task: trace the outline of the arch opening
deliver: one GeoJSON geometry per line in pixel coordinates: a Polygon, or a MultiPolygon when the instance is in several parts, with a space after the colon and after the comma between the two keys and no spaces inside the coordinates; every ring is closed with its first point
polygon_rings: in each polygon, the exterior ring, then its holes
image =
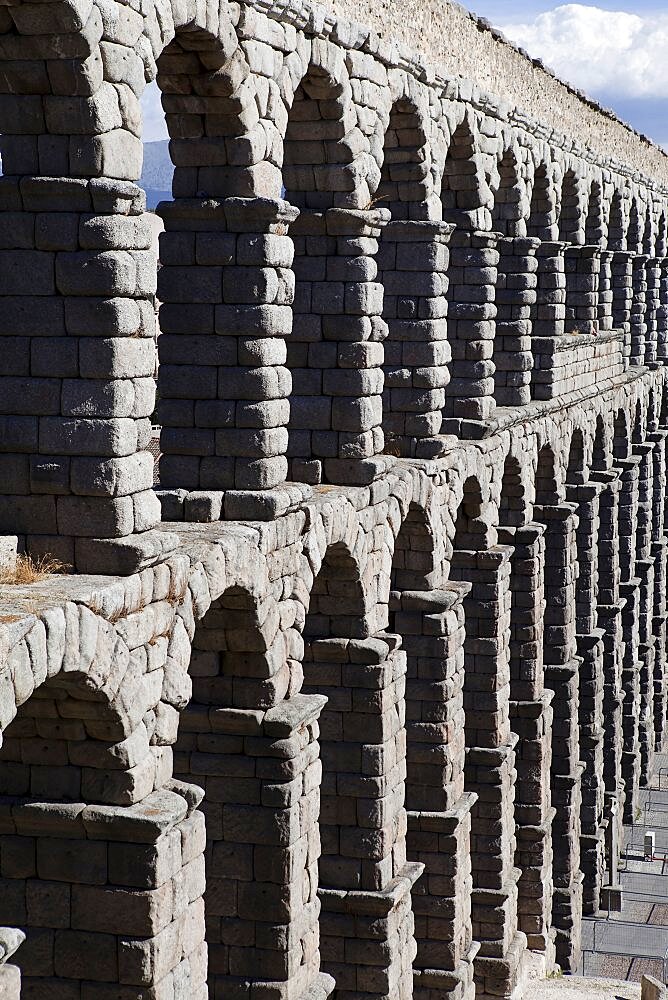
{"type": "Polygon", "coordinates": [[[615,251],[622,251],[626,249],[626,242],[624,228],[623,203],[622,194],[618,191],[614,191],[610,204],[608,220],[608,239],[607,244],[609,249],[615,251]]]}
{"type": "MultiPolygon", "coordinates": [[[[546,686],[554,692],[553,708],[556,724],[552,729],[550,760],[550,795],[554,805],[560,802],[561,791],[579,761],[579,720],[577,692],[578,667],[576,631],[577,541],[575,535],[577,523],[574,505],[563,503],[554,452],[547,443],[539,451],[536,473],[535,493],[536,497],[535,519],[545,525],[544,589],[545,605],[542,651],[546,686]]],[[[576,893],[581,880],[580,863],[581,818],[579,810],[558,809],[553,824],[554,857],[553,861],[554,883],[551,921],[556,933],[557,959],[564,968],[572,968],[578,957],[570,932],[572,917],[577,908],[576,893]]]]}
{"type": "Polygon", "coordinates": [[[581,486],[587,479],[586,461],[584,440],[582,432],[578,427],[573,432],[569,451],[567,471],[567,483],[581,486]]]}
{"type": "Polygon", "coordinates": [[[559,238],[563,241],[573,245],[581,244],[583,239],[582,224],[582,215],[580,199],[580,182],[574,170],[570,169],[565,172],[562,182],[560,197],[559,226],[559,238]]]}
{"type": "Polygon", "coordinates": [[[527,232],[529,236],[549,241],[554,239],[554,229],[556,214],[555,199],[548,169],[546,164],[542,163],[535,170],[531,192],[527,232]]]}
{"type": "MultiPolygon", "coordinates": [[[[405,753],[404,724],[404,690],[405,662],[398,637],[384,632],[369,639],[344,638],[350,635],[363,634],[364,598],[353,558],[340,543],[328,549],[313,586],[310,604],[304,626],[303,693],[328,697],[319,718],[322,777],[320,784],[320,859],[311,884],[317,888],[321,909],[319,920],[322,967],[342,985],[358,975],[358,970],[372,954],[375,965],[402,980],[411,975],[411,923],[405,926],[407,953],[401,954],[394,939],[367,931],[374,918],[358,914],[360,933],[375,939],[370,951],[361,957],[342,948],[348,932],[340,923],[341,891],[381,892],[403,871],[406,861],[404,794],[405,753]],[[396,748],[390,755],[388,741],[396,748]]],[[[408,893],[402,905],[407,921],[412,921],[408,893]]]]}
{"type": "Polygon", "coordinates": [[[498,241],[499,261],[495,293],[496,317],[493,358],[494,364],[494,398],[497,406],[519,406],[530,402],[533,361],[530,338],[531,328],[531,297],[528,290],[536,288],[537,263],[535,257],[536,245],[526,238],[527,226],[524,216],[526,201],[523,183],[520,178],[516,154],[509,149],[499,164],[499,187],[496,193],[491,229],[502,233],[505,238],[498,241]],[[523,293],[516,291],[520,286],[528,291],[523,293]]]}
{"type": "Polygon", "coordinates": [[[627,416],[623,410],[619,410],[616,415],[614,420],[613,441],[613,455],[615,459],[628,459],[630,447],[627,416]]]}
{"type": "Polygon", "coordinates": [[[632,444],[643,444],[645,437],[643,408],[640,400],[638,400],[635,409],[635,417],[632,434],[632,444]]]}
{"type": "Polygon", "coordinates": [[[560,494],[555,471],[555,457],[552,448],[548,445],[544,445],[539,451],[536,475],[535,490],[536,504],[543,506],[554,506],[560,502],[560,494]]]}
{"type": "Polygon", "coordinates": [[[512,802],[514,775],[506,767],[513,758],[509,711],[510,612],[511,608],[509,549],[497,544],[497,532],[490,520],[489,505],[483,502],[480,485],[474,476],[464,482],[463,495],[456,514],[450,578],[472,586],[465,599],[464,687],[465,791],[476,794],[478,799],[471,812],[472,915],[474,928],[480,927],[480,959],[492,954],[502,954],[508,963],[505,974],[512,981],[512,962],[507,960],[505,942],[515,939],[518,923],[515,884],[504,908],[504,922],[494,932],[489,922],[487,889],[504,896],[508,891],[510,873],[514,868],[516,837],[514,810],[512,802]],[[491,615],[485,599],[493,589],[495,596],[494,610],[491,615]],[[490,852],[494,855],[494,865],[489,864],[490,852]]]}
{"type": "Polygon", "coordinates": [[[585,244],[590,245],[603,246],[606,238],[606,229],[603,208],[603,196],[601,184],[597,181],[593,181],[590,188],[585,225],[585,244]]]}
{"type": "Polygon", "coordinates": [[[449,255],[447,245],[450,227],[433,219],[435,196],[431,190],[431,166],[424,121],[416,106],[406,97],[393,104],[384,141],[384,156],[380,182],[374,203],[391,212],[391,221],[382,231],[377,258],[380,279],[383,285],[383,320],[387,325],[388,335],[383,344],[383,375],[382,424],[385,453],[405,457],[418,456],[426,438],[437,452],[443,448],[433,441],[441,428],[450,353],[447,337],[445,293],[449,255]]]}
{"type": "Polygon", "coordinates": [[[592,460],[591,469],[595,472],[606,472],[609,466],[608,451],[606,441],[606,433],[603,418],[599,415],[596,421],[596,430],[592,453],[592,460]]]}
{"type": "Polygon", "coordinates": [[[492,230],[498,232],[507,237],[522,237],[526,235],[526,226],[523,209],[523,187],[520,180],[517,156],[513,150],[506,150],[498,166],[499,178],[499,183],[496,191],[492,216],[492,230]]]}
{"type": "Polygon", "coordinates": [[[448,272],[448,301],[449,305],[448,338],[452,349],[451,379],[445,400],[445,417],[455,419],[454,430],[458,433],[456,421],[461,418],[484,420],[492,417],[496,404],[494,397],[494,362],[490,355],[495,332],[494,320],[496,316],[495,296],[499,259],[496,236],[490,233],[492,195],[480,163],[471,126],[465,118],[452,134],[443,173],[441,195],[444,221],[455,223],[457,227],[451,238],[450,265],[448,272]],[[474,322],[478,331],[475,340],[471,341],[471,330],[474,322]],[[477,359],[473,366],[469,360],[470,356],[477,359]]]}
{"type": "MultiPolygon", "coordinates": [[[[170,138],[169,149],[174,167],[173,200],[161,202],[156,212],[163,222],[158,279],[159,321],[158,422],[161,426],[159,475],[161,488],[210,491],[267,489],[285,481],[286,391],[285,349],[281,342],[249,334],[244,343],[232,331],[242,309],[257,305],[272,286],[279,301],[290,291],[288,240],[279,246],[291,214],[280,200],[280,174],[275,155],[268,152],[262,171],[249,162],[249,150],[259,150],[266,141],[255,98],[247,83],[249,68],[234,31],[230,31],[232,49],[206,30],[189,27],[180,29],[157,59],[157,79],[170,138]],[[274,394],[259,424],[256,386],[261,376],[274,381],[274,394]],[[257,212],[257,196],[265,197],[264,212],[257,212]],[[255,273],[263,274],[264,287],[255,273]]],[[[209,518],[216,521],[223,513],[221,504],[214,505],[209,518]]]]}
{"type": "Polygon", "coordinates": [[[280,708],[288,690],[298,689],[302,666],[286,656],[288,645],[296,656],[300,643],[295,629],[284,635],[279,628],[278,612],[245,587],[234,583],[216,599],[195,626],[188,674],[192,679],[192,699],[181,715],[175,747],[175,777],[201,789],[206,823],[205,839],[204,907],[208,961],[208,990],[211,995],[233,991],[241,973],[250,981],[277,981],[296,988],[317,972],[317,905],[311,885],[317,862],[315,828],[317,813],[310,812],[305,786],[317,767],[316,712],[306,713],[306,720],[299,728],[300,751],[292,756],[288,770],[283,759],[270,753],[277,737],[264,727],[273,709],[280,708]],[[296,940],[300,961],[285,962],[278,952],[258,956],[255,941],[277,931],[296,940]],[[304,825],[277,843],[266,835],[289,809],[304,810],[304,825]],[[297,923],[281,900],[297,885],[303,908],[297,923]],[[272,891],[263,890],[263,907],[251,905],[259,884],[271,883],[272,891]],[[299,850],[304,841],[309,843],[308,851],[299,850]]]}
{"type": "Polygon", "coordinates": [[[509,724],[513,737],[517,739],[515,754],[516,780],[514,794],[514,867],[520,874],[517,890],[518,929],[526,934],[530,949],[541,952],[549,948],[549,916],[551,905],[551,846],[548,837],[536,838],[535,831],[545,820],[549,806],[549,748],[544,737],[542,704],[545,700],[543,681],[542,640],[544,605],[543,561],[544,557],[544,527],[532,521],[520,464],[516,458],[509,456],[505,460],[499,507],[499,542],[511,546],[509,590],[510,602],[509,644],[509,724]],[[541,873],[542,891],[536,892],[536,869],[541,873]]]}
{"type": "Polygon", "coordinates": [[[399,98],[392,106],[383,144],[383,158],[380,181],[374,199],[375,204],[390,209],[393,221],[421,220],[425,218],[426,203],[428,194],[429,164],[426,133],[422,118],[413,102],[407,98],[399,98]]]}
{"type": "Polygon", "coordinates": [[[641,253],[644,233],[644,227],[639,206],[636,200],[633,199],[631,206],[627,231],[627,249],[635,253],[641,253]]]}
{"type": "Polygon", "coordinates": [[[464,229],[485,229],[489,227],[480,224],[480,214],[483,204],[482,182],[480,177],[474,136],[467,121],[463,120],[455,129],[451,136],[443,171],[441,186],[441,197],[443,220],[455,224],[464,229]]]}
{"type": "Polygon", "coordinates": [[[297,88],[289,113],[284,145],[283,179],[286,199],[301,212],[289,229],[294,249],[294,295],[291,331],[287,338],[287,365],[292,377],[288,426],[288,479],[315,485],[326,482],[368,481],[377,472],[376,457],[382,450],[382,342],[388,332],[382,314],[382,287],[377,282],[377,240],[387,216],[383,210],[371,210],[366,172],[361,165],[370,145],[356,127],[349,82],[345,79],[345,65],[342,59],[337,72],[312,65],[297,88]]]}
{"type": "Polygon", "coordinates": [[[176,662],[172,665],[169,694],[153,682],[140,657],[151,651],[160,680],[164,674],[171,630],[130,651],[113,627],[86,609],[69,605],[67,633],[78,636],[57,673],[47,676],[47,659],[52,669],[58,654],[53,649],[47,654],[45,628],[42,619],[10,655],[11,669],[22,682],[17,689],[25,698],[12,722],[4,729],[0,760],[0,786],[5,816],[0,834],[0,923],[22,927],[27,938],[14,959],[22,972],[24,994],[80,996],[83,980],[91,993],[123,991],[124,972],[118,961],[118,941],[129,951],[157,948],[159,930],[173,922],[192,921],[192,933],[175,962],[167,956],[161,971],[148,966],[144,973],[145,989],[158,991],[163,976],[170,976],[182,958],[192,963],[192,991],[203,991],[206,965],[200,881],[193,881],[191,895],[166,902],[163,873],[176,880],[185,879],[185,864],[167,844],[191,835],[191,872],[200,871],[204,824],[194,789],[189,789],[191,820],[187,800],[171,790],[173,717],[188,695],[187,675],[176,662]],[[151,913],[127,904],[140,887],[151,913]],[[152,858],[146,857],[146,832],[154,838],[152,858]],[[27,682],[31,673],[36,686],[28,698],[27,682]],[[137,831],[137,816],[144,817],[143,835],[137,831]]]}

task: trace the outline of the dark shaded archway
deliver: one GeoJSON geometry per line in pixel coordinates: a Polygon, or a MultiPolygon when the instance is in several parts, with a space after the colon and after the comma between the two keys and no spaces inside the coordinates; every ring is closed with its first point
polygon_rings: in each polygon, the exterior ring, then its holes
{"type": "Polygon", "coordinates": [[[536,237],[542,240],[550,240],[554,238],[553,230],[556,214],[553,189],[547,165],[542,163],[535,168],[531,193],[529,215],[527,226],[527,234],[532,237],[536,237]]]}
{"type": "Polygon", "coordinates": [[[391,212],[391,220],[382,232],[377,259],[380,278],[383,284],[383,319],[387,325],[388,335],[383,344],[383,429],[386,453],[406,457],[438,455],[444,447],[435,440],[441,429],[446,387],[450,379],[448,364],[451,354],[447,336],[447,303],[445,297],[449,259],[448,243],[451,226],[430,217],[436,214],[438,198],[431,192],[431,157],[423,117],[411,101],[404,97],[393,104],[384,140],[382,173],[374,204],[391,212]]]}
{"type": "Polygon", "coordinates": [[[296,89],[289,112],[284,144],[283,179],[286,200],[301,211],[290,230],[294,251],[293,273],[295,283],[291,333],[287,338],[287,364],[292,380],[288,426],[288,478],[298,482],[368,482],[376,473],[375,457],[382,449],[382,349],[378,341],[384,339],[381,286],[377,282],[376,252],[382,214],[379,210],[357,210],[367,182],[361,183],[358,159],[363,153],[351,103],[351,91],[341,59],[338,72],[312,64],[296,89]]]}
{"type": "Polygon", "coordinates": [[[551,945],[550,929],[552,904],[552,853],[550,827],[550,741],[546,738],[551,728],[551,695],[544,690],[542,644],[544,621],[544,526],[532,521],[520,461],[509,455],[504,464],[499,513],[499,541],[512,547],[510,585],[510,671],[509,710],[511,731],[517,740],[515,763],[517,773],[514,807],[515,839],[514,864],[520,875],[517,887],[518,928],[526,934],[529,947],[538,952],[550,951],[551,945]]]}
{"type": "Polygon", "coordinates": [[[554,692],[550,782],[552,803],[556,810],[552,828],[554,855],[553,925],[556,930],[557,957],[562,967],[574,969],[580,958],[580,939],[574,928],[574,916],[580,911],[582,895],[582,874],[580,868],[581,804],[581,776],[578,770],[579,752],[579,663],[576,657],[576,588],[577,574],[576,505],[565,503],[557,477],[555,456],[551,446],[545,443],[538,453],[535,487],[535,519],[545,525],[545,608],[543,642],[543,658],[546,686],[554,692]]]}
{"type": "Polygon", "coordinates": [[[472,584],[464,603],[466,636],[464,647],[464,732],[466,748],[465,791],[478,797],[471,814],[471,844],[473,937],[480,942],[481,950],[474,963],[476,980],[482,989],[492,957],[506,989],[512,991],[518,972],[511,942],[516,939],[518,923],[517,904],[517,870],[514,866],[516,846],[514,813],[515,741],[511,733],[509,713],[510,677],[511,548],[497,544],[497,532],[490,520],[489,507],[483,503],[481,486],[474,476],[464,482],[462,499],[457,510],[449,579],[472,584]],[[503,915],[502,922],[490,919],[490,906],[503,915]]]}
{"type": "Polygon", "coordinates": [[[333,976],[340,990],[355,986],[371,958],[380,976],[397,982],[398,996],[408,998],[415,954],[410,890],[421,869],[406,865],[404,681],[406,664],[397,636],[383,633],[368,639],[354,638],[365,634],[365,604],[359,569],[345,545],[338,543],[328,548],[314,582],[304,627],[303,694],[328,698],[320,715],[320,741],[321,779],[316,761],[312,782],[312,809],[317,810],[319,785],[320,799],[319,822],[321,853],[317,863],[317,839],[309,849],[311,901],[321,906],[319,921],[322,968],[333,976]],[[365,938],[366,950],[362,953],[345,945],[351,934],[346,922],[341,922],[341,900],[346,892],[363,893],[368,904],[356,910],[356,935],[365,938]],[[397,890],[397,932],[377,921],[377,906],[391,884],[397,890]]]}

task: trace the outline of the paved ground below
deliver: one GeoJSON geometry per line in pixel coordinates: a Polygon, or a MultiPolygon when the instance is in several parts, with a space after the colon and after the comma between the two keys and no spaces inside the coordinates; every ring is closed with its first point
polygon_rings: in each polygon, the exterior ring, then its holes
{"type": "Polygon", "coordinates": [[[639,1000],[641,993],[639,983],[631,982],[624,982],[611,979],[574,976],[560,976],[538,982],[534,980],[528,984],[524,994],[524,1000],[639,1000]]]}

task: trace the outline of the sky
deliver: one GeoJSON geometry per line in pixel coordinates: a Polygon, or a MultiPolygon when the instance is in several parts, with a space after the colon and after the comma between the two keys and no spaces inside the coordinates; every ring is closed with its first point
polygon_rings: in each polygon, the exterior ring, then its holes
{"type": "MultiPolygon", "coordinates": [[[[668,0],[600,0],[596,3],[556,3],[552,0],[465,0],[465,6],[488,19],[533,56],[539,58],[561,77],[583,90],[637,129],[668,150],[668,0]]],[[[148,88],[142,100],[144,111],[144,139],[149,142],[167,137],[157,87],[154,83],[148,88]]]]}
{"type": "Polygon", "coordinates": [[[539,58],[560,76],[616,112],[618,116],[668,149],[668,0],[600,0],[596,3],[558,4],[549,0],[467,0],[465,5],[500,28],[508,38],[525,48],[533,56],[539,58]]]}

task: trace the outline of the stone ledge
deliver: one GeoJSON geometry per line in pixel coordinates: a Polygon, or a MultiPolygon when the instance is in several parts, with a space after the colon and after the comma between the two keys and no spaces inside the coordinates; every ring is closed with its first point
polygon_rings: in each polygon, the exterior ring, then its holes
{"type": "Polygon", "coordinates": [[[410,611],[423,612],[430,615],[444,613],[459,605],[472,589],[472,584],[465,582],[453,581],[448,584],[447,588],[428,591],[414,591],[404,590],[390,591],[390,609],[396,611],[410,611]]]}
{"type": "Polygon", "coordinates": [[[448,970],[428,968],[414,968],[413,972],[415,988],[420,989],[437,990],[458,997],[463,984],[467,984],[473,975],[473,964],[480,951],[480,943],[472,942],[468,949],[466,954],[453,970],[448,970]]]}
{"type": "Polygon", "coordinates": [[[448,418],[448,430],[454,435],[456,440],[483,440],[523,423],[533,422],[569,407],[598,398],[602,393],[622,388],[635,382],[651,371],[651,366],[644,366],[614,377],[601,380],[594,386],[565,393],[552,400],[534,400],[521,406],[511,407],[497,407],[493,417],[486,421],[475,421],[462,418],[448,418]]]}
{"type": "Polygon", "coordinates": [[[372,916],[385,916],[395,909],[421,876],[425,867],[422,863],[408,862],[384,890],[373,891],[369,890],[354,890],[319,888],[318,894],[324,909],[330,912],[351,913],[372,916]]]}
{"type": "Polygon", "coordinates": [[[336,986],[334,978],[326,973],[320,971],[316,980],[312,985],[302,996],[299,1000],[327,1000],[335,990],[336,986]]]}
{"type": "Polygon", "coordinates": [[[561,682],[568,682],[570,679],[578,674],[582,661],[582,657],[575,657],[566,663],[560,664],[544,664],[546,682],[554,681],[561,682]]]}
{"type": "Polygon", "coordinates": [[[491,748],[485,747],[466,747],[466,765],[479,766],[486,768],[495,768],[502,767],[507,761],[509,757],[514,751],[519,738],[516,734],[511,734],[511,738],[509,743],[505,745],[491,748]]]}
{"type": "Polygon", "coordinates": [[[546,710],[551,706],[556,693],[549,689],[542,691],[540,698],[527,701],[513,701],[509,702],[512,710],[512,718],[526,718],[535,720],[541,718],[546,710]]]}
{"type": "Polygon", "coordinates": [[[289,737],[295,730],[300,729],[312,722],[316,721],[327,703],[328,699],[322,695],[298,695],[284,701],[279,705],[265,713],[263,725],[264,730],[268,736],[274,736],[280,739],[289,737]]]}
{"type": "Polygon", "coordinates": [[[464,819],[468,816],[479,797],[477,793],[465,792],[452,809],[439,812],[415,811],[411,810],[407,812],[409,829],[414,832],[421,832],[440,833],[446,835],[454,834],[464,819]]]}
{"type": "MultiPolygon", "coordinates": [[[[222,735],[255,737],[259,741],[263,739],[270,745],[284,741],[300,730],[317,720],[328,700],[326,696],[315,694],[297,694],[268,710],[245,710],[232,707],[215,708],[192,701],[182,718],[181,725],[183,732],[202,733],[211,733],[222,735]]],[[[282,753],[274,747],[270,756],[289,757],[289,747],[282,753]]]]}
{"type": "Polygon", "coordinates": [[[87,805],[83,803],[33,801],[22,799],[3,798],[0,804],[0,832],[25,836],[54,837],[95,840],[114,840],[148,844],[155,843],[161,836],[180,823],[189,815],[198,796],[189,797],[190,802],[182,795],[168,789],[162,789],[152,793],[140,802],[129,806],[87,805]]]}
{"type": "MultiPolygon", "coordinates": [[[[549,835],[556,813],[556,807],[552,806],[546,810],[543,822],[537,824],[533,823],[519,825],[516,832],[519,841],[526,842],[539,842],[549,835]]],[[[525,811],[537,811],[541,807],[531,806],[527,806],[525,811]]]]}
{"type": "Polygon", "coordinates": [[[613,330],[609,331],[603,331],[596,334],[577,333],[573,332],[557,335],[552,337],[540,336],[532,338],[532,345],[536,344],[541,348],[545,349],[539,353],[554,354],[571,350],[575,348],[593,347],[616,342],[624,342],[624,333],[620,330],[613,330]]]}
{"type": "Polygon", "coordinates": [[[306,484],[285,483],[280,488],[252,491],[230,490],[225,491],[207,490],[190,491],[183,489],[155,489],[161,503],[163,519],[167,521],[181,521],[204,524],[230,520],[267,521],[272,520],[298,508],[312,496],[313,489],[306,484]]]}
{"type": "Polygon", "coordinates": [[[158,529],[153,529],[146,532],[118,539],[76,538],[75,543],[76,561],[77,569],[82,573],[91,573],[95,572],[107,575],[129,576],[151,567],[162,561],[175,551],[178,545],[178,536],[158,529]]]}

